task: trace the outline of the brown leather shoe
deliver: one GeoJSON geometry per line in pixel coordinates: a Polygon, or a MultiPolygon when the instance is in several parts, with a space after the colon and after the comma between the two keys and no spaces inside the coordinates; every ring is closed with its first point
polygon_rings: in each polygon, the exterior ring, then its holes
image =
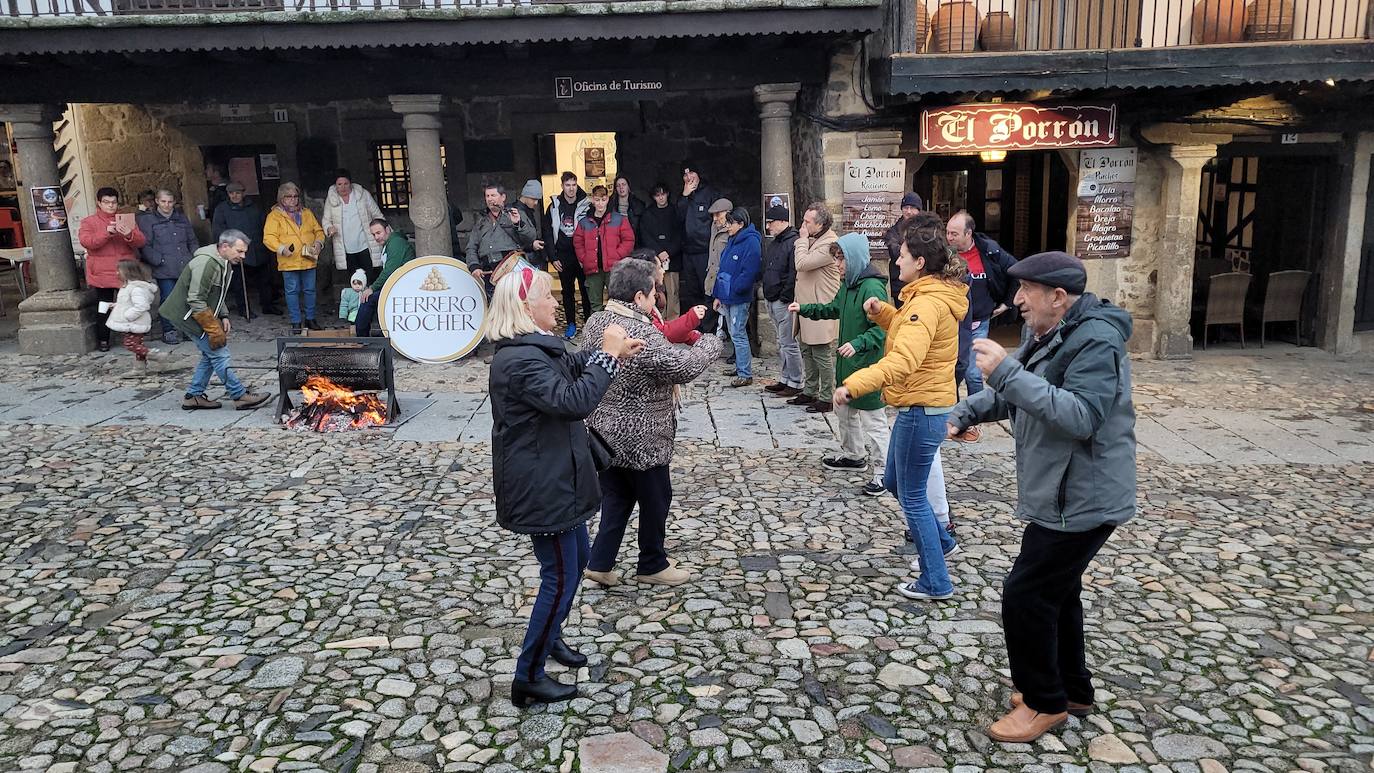
{"type": "Polygon", "coordinates": [[[821,401],[817,400],[808,405],[805,410],[810,413],[828,413],[832,411],[833,407],[831,401],[821,401]]]}
{"type": "Polygon", "coordinates": [[[264,394],[257,394],[250,392],[245,392],[242,396],[234,401],[236,410],[249,410],[257,408],[269,400],[272,395],[270,393],[264,394]]]}
{"type": "Polygon", "coordinates": [[[183,410],[196,410],[217,409],[221,407],[221,402],[210,400],[207,396],[203,395],[186,395],[183,400],[182,406],[183,410]]]}
{"type": "Polygon", "coordinates": [[[777,390],[773,393],[773,396],[781,398],[792,398],[802,394],[802,389],[784,385],[781,389],[777,390]]]}
{"type": "Polygon", "coordinates": [[[800,393],[787,401],[788,404],[805,406],[815,402],[815,398],[804,393],[800,393]]]}
{"type": "Polygon", "coordinates": [[[1014,708],[987,729],[986,734],[994,740],[1005,743],[1032,743],[1044,734],[1064,724],[1068,717],[1067,712],[1052,714],[1042,714],[1023,704],[1014,708]]]}
{"type": "Polygon", "coordinates": [[[952,437],[953,441],[964,443],[975,443],[979,441],[981,437],[981,431],[978,426],[974,425],[969,427],[961,433],[952,437]]]}
{"type": "MultiPolygon", "coordinates": [[[[1094,704],[1085,704],[1068,701],[1067,706],[1067,713],[1076,717],[1086,717],[1093,713],[1095,709],[1094,704]]],[[[1024,699],[1022,693],[1016,692],[1011,694],[1010,705],[1014,708],[1024,704],[1024,699]]]]}

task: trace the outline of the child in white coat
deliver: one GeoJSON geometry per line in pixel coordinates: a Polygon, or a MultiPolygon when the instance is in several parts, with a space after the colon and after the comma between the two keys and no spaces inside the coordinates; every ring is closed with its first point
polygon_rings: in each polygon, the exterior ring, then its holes
{"type": "Polygon", "coordinates": [[[139,261],[123,260],[116,265],[121,284],[113,308],[106,323],[111,330],[123,333],[123,346],[136,356],[134,368],[124,376],[131,379],[147,374],[147,360],[161,361],[166,358],[164,352],[148,348],[144,343],[144,337],[151,329],[151,310],[158,298],[158,289],[152,282],[145,264],[139,261]]]}

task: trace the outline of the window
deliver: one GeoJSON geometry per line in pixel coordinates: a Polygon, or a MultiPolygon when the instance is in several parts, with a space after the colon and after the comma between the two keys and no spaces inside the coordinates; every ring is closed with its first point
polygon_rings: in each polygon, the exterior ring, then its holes
{"type": "MultiPolygon", "coordinates": [[[[386,141],[372,143],[372,161],[378,205],[383,209],[392,211],[408,209],[410,190],[410,181],[407,146],[404,141],[386,141]]],[[[446,152],[444,146],[440,144],[441,164],[446,165],[446,152]]]]}

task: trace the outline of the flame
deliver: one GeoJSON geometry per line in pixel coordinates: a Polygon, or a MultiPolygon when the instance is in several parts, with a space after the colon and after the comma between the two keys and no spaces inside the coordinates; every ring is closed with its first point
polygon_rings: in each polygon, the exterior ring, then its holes
{"type": "Polygon", "coordinates": [[[361,428],[386,425],[387,419],[386,406],[375,393],[356,393],[319,374],[308,376],[301,390],[304,399],[302,405],[287,418],[286,425],[295,428],[306,428],[321,432],[361,428]]]}

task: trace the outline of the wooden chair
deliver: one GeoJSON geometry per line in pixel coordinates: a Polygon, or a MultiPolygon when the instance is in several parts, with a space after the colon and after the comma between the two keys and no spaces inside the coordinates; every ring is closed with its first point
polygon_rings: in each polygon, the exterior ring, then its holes
{"type": "Polygon", "coordinates": [[[1203,342],[1203,349],[1207,349],[1207,340],[1210,327],[1214,325],[1237,325],[1240,329],[1241,345],[1245,348],[1244,320],[1245,300],[1252,277],[1249,273],[1231,272],[1211,276],[1205,315],[1203,342]]]}
{"type": "Polygon", "coordinates": [[[1261,345],[1263,349],[1267,323],[1294,321],[1297,327],[1297,342],[1300,346],[1302,342],[1301,328],[1303,303],[1312,272],[1301,270],[1286,270],[1268,274],[1262,317],[1261,334],[1261,345]]]}

